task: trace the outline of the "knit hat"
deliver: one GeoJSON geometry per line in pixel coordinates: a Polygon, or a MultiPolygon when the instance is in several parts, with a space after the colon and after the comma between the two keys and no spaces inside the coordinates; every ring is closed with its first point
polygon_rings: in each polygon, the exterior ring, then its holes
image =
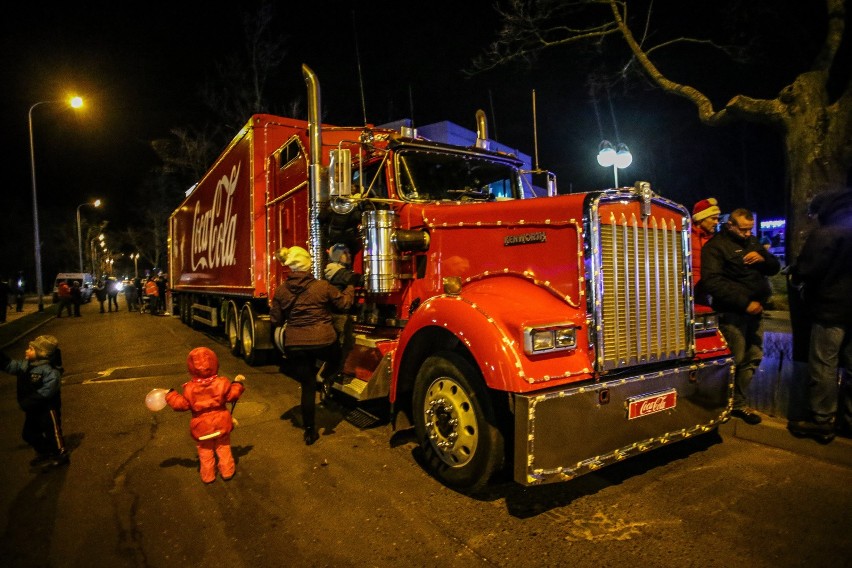
{"type": "Polygon", "coordinates": [[[57,338],[51,335],[40,335],[28,344],[33,348],[37,357],[40,359],[49,359],[58,347],[58,342],[57,338]]]}
{"type": "Polygon", "coordinates": [[[329,258],[331,262],[340,263],[343,255],[349,255],[350,251],[346,245],[341,243],[337,243],[329,249],[329,258]]]}
{"type": "Polygon", "coordinates": [[[288,247],[284,247],[278,250],[276,254],[278,259],[283,265],[288,267],[291,271],[304,272],[310,271],[312,263],[312,256],[303,248],[298,246],[288,247]]]}
{"type": "Polygon", "coordinates": [[[721,211],[719,207],[716,199],[711,197],[700,201],[695,204],[693,208],[693,220],[699,222],[713,215],[720,215],[721,211]]]}

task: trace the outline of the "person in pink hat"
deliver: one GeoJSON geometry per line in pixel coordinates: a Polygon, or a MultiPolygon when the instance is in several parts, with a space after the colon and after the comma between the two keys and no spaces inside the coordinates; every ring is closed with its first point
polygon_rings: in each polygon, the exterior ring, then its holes
{"type": "Polygon", "coordinates": [[[693,222],[691,234],[692,250],[692,271],[696,302],[707,305],[708,299],[699,284],[701,277],[701,251],[704,245],[717,231],[721,211],[715,198],[710,197],[697,202],[693,208],[692,218],[693,222]]]}
{"type": "Polygon", "coordinates": [[[219,365],[218,358],[213,351],[205,347],[199,347],[191,350],[187,358],[187,366],[192,379],[182,386],[182,394],[171,388],[166,395],[166,403],[176,411],[191,410],[190,433],[196,443],[200,464],[200,475],[203,482],[209,484],[216,480],[217,457],[219,474],[226,481],[231,480],[236,470],[230,444],[230,433],[233,428],[233,418],[226,405],[237,401],[244,391],[243,376],[238,374],[232,382],[225,377],[218,375],[219,365]]]}

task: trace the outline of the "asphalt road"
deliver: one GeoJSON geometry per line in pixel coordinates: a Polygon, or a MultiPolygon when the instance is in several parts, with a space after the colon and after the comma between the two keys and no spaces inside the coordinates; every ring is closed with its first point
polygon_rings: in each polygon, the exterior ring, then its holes
{"type": "Polygon", "coordinates": [[[485,496],[474,498],[448,490],[427,475],[418,463],[419,454],[408,432],[398,433],[339,402],[318,410],[321,438],[313,447],[304,446],[298,426],[298,383],[280,374],[276,364],[253,368],[230,356],[221,340],[184,327],[176,318],[127,313],[99,314],[97,304],[84,305],[82,318],[50,320],[4,350],[13,357],[22,357],[27,337],[50,332],[61,340],[66,371],[63,381],[63,423],[72,458],[70,467],[46,473],[28,467],[32,452],[19,438],[23,417],[15,402],[13,377],[0,375],[0,557],[4,566],[327,566],[671,566],[834,567],[848,564],[852,549],[848,520],[852,505],[852,468],[847,464],[752,441],[734,433],[745,426],[730,423],[719,432],[673,445],[566,483],[527,488],[499,479],[485,496]],[[205,485],[198,478],[196,452],[188,433],[189,415],[166,409],[153,414],[144,405],[145,394],[154,387],[177,387],[186,380],[185,357],[191,348],[204,345],[219,353],[222,375],[246,374],[247,391],[234,410],[240,424],[231,437],[238,468],[233,480],[205,485]]]}

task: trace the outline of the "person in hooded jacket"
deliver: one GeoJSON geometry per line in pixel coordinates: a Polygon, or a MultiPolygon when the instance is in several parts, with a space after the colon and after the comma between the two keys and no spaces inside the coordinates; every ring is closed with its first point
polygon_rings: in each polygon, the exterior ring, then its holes
{"type": "Polygon", "coordinates": [[[354,300],[354,288],[350,283],[341,291],[327,281],[316,279],[311,272],[313,260],[310,254],[302,247],[281,248],[277,254],[279,261],[290,270],[285,281],[278,286],[273,296],[270,318],[273,328],[286,324],[284,335],[285,356],[292,364],[292,374],[301,384],[301,406],[305,443],[311,446],[318,438],[315,427],[316,370],[321,360],[334,369],[340,356],[340,346],[332,321],[332,312],[349,310],[354,300]]]}
{"type": "Polygon", "coordinates": [[[848,437],[852,434],[852,301],[852,188],[842,190],[823,192],[814,197],[809,205],[809,215],[817,217],[819,224],[808,236],[796,261],[790,270],[792,284],[801,286],[804,303],[811,320],[808,360],[808,377],[807,408],[810,417],[805,420],[791,420],[787,427],[794,435],[812,437],[828,443],[837,434],[848,437]]]}
{"type": "Polygon", "coordinates": [[[190,351],[187,358],[187,366],[191,379],[183,385],[181,393],[171,388],[166,395],[166,403],[176,411],[191,411],[190,434],[196,443],[200,464],[200,475],[203,482],[209,484],[215,482],[218,457],[218,470],[223,480],[227,481],[231,479],[236,471],[230,443],[230,433],[233,428],[233,418],[226,405],[237,401],[244,391],[243,376],[238,374],[233,382],[218,374],[219,366],[218,356],[207,347],[199,347],[190,351]]]}
{"type": "Polygon", "coordinates": [[[26,415],[21,438],[36,450],[36,456],[29,463],[33,466],[42,466],[46,469],[67,465],[70,460],[62,432],[61,417],[61,378],[63,371],[58,340],[53,335],[40,335],[28,344],[24,360],[12,360],[4,353],[0,351],[0,369],[17,376],[17,402],[26,415]]]}

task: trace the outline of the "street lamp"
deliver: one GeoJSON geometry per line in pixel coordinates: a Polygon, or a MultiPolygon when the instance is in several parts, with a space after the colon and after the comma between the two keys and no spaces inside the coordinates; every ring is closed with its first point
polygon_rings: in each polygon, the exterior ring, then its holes
{"type": "MultiPolygon", "coordinates": [[[[44,309],[42,271],[38,211],[35,162],[34,153],[33,128],[33,111],[38,105],[60,103],[65,101],[39,101],[30,107],[28,115],[29,139],[31,164],[32,184],[33,214],[34,236],[34,249],[36,280],[36,284],[38,299],[38,311],[43,313],[44,309]]],[[[78,108],[82,107],[83,102],[80,97],[74,97],[68,102],[72,108],[78,108]]]]}
{"type": "Polygon", "coordinates": [[[88,203],[83,203],[77,206],[76,211],[77,230],[78,236],[78,248],[79,262],[80,272],[84,272],[83,263],[82,247],[81,230],[81,225],[80,208],[83,206],[91,206],[95,208],[99,207],[101,204],[101,200],[97,198],[94,202],[88,203]]]}
{"type": "Polygon", "coordinates": [[[135,253],[130,255],[130,258],[133,259],[134,263],[135,274],[135,278],[138,278],[138,265],[139,253],[135,253]]]}
{"type": "Polygon", "coordinates": [[[627,168],[632,162],[632,155],[626,144],[618,143],[615,149],[609,141],[604,140],[600,143],[597,158],[598,163],[603,167],[613,167],[615,187],[618,188],[618,175],[617,170],[627,168]]]}

